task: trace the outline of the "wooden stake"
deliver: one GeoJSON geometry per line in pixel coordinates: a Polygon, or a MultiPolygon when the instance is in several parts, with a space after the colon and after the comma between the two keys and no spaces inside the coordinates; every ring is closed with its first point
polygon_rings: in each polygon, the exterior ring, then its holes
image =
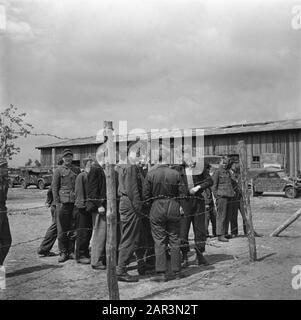
{"type": "Polygon", "coordinates": [[[151,132],[147,133],[147,160],[148,172],[151,168],[151,133],[149,133],[151,132]]]}
{"type": "Polygon", "coordinates": [[[289,226],[301,216],[301,209],[300,209],[297,211],[291,216],[283,223],[270,234],[270,238],[271,237],[277,236],[289,226]]]}
{"type": "Polygon", "coordinates": [[[113,126],[112,121],[104,121],[104,135],[108,137],[107,143],[107,155],[105,167],[106,180],[107,196],[107,232],[106,251],[107,273],[107,280],[110,300],[120,300],[118,282],[116,274],[116,264],[117,260],[116,256],[117,246],[117,217],[116,198],[115,163],[116,159],[116,155],[114,151],[114,145],[113,126]]]}
{"type": "Polygon", "coordinates": [[[247,173],[247,154],[246,147],[244,141],[239,141],[238,144],[239,157],[240,165],[240,173],[242,190],[243,202],[246,215],[248,222],[248,239],[249,245],[250,261],[256,261],[257,257],[256,249],[256,245],[254,232],[253,225],[251,208],[250,201],[250,195],[248,190],[247,173]]]}

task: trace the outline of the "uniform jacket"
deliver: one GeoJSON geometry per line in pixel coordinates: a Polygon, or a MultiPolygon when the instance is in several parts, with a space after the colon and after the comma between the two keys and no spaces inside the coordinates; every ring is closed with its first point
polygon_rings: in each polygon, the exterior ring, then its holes
{"type": "Polygon", "coordinates": [[[169,168],[168,165],[157,165],[157,167],[148,172],[145,179],[144,183],[143,194],[144,199],[151,205],[150,214],[151,218],[163,222],[165,218],[177,220],[177,222],[180,218],[180,209],[181,200],[185,195],[185,190],[184,186],[181,182],[181,178],[179,173],[177,170],[169,168]]]}
{"type": "Polygon", "coordinates": [[[53,196],[52,187],[50,186],[47,192],[46,199],[46,204],[50,205],[49,206],[53,205],[53,200],[54,200],[53,196]]]}
{"type": "Polygon", "coordinates": [[[221,167],[220,168],[216,170],[213,176],[213,183],[212,190],[215,198],[217,199],[223,197],[234,197],[235,195],[232,184],[230,171],[221,167]]]}
{"type": "Polygon", "coordinates": [[[81,209],[86,207],[87,196],[88,192],[87,191],[88,187],[88,183],[87,172],[81,172],[77,177],[75,181],[75,205],[76,207],[81,209]]]}
{"type": "Polygon", "coordinates": [[[237,173],[231,170],[230,169],[231,180],[233,189],[235,193],[235,197],[238,198],[242,197],[242,193],[240,181],[240,174],[237,173]]]}
{"type": "Polygon", "coordinates": [[[212,194],[212,192],[211,188],[208,188],[204,190],[203,193],[202,193],[205,200],[205,205],[209,205],[213,203],[214,202],[212,194]]]}
{"type": "Polygon", "coordinates": [[[120,197],[125,196],[129,198],[134,209],[141,213],[143,205],[143,201],[143,174],[138,165],[125,165],[119,168],[119,176],[118,178],[119,182],[118,193],[120,197]]]}
{"type": "Polygon", "coordinates": [[[168,165],[158,165],[156,168],[148,172],[145,179],[144,184],[144,188],[143,193],[144,199],[148,200],[154,197],[163,197],[161,198],[170,197],[182,197],[186,195],[186,191],[185,187],[181,182],[181,177],[178,171],[174,169],[169,168],[168,165]]]}
{"type": "MultiPolygon", "coordinates": [[[[208,170],[204,170],[201,174],[194,175],[192,176],[194,187],[198,186],[198,184],[201,188],[201,189],[193,195],[197,198],[203,198],[203,191],[213,185],[213,181],[210,175],[207,171],[208,170]]],[[[185,195],[187,196],[191,196],[188,186],[187,176],[186,174],[185,167],[181,165],[179,171],[180,169],[181,180],[184,185],[185,189],[185,195]]]]}
{"type": "Polygon", "coordinates": [[[74,203],[75,199],[75,181],[77,176],[80,172],[79,168],[72,165],[69,167],[63,164],[57,168],[54,172],[52,183],[52,188],[54,200],[54,204],[56,205],[60,203],[74,203]]]}
{"type": "Polygon", "coordinates": [[[98,164],[93,164],[89,173],[88,172],[87,181],[88,184],[87,189],[87,197],[88,199],[86,203],[86,207],[88,211],[90,211],[97,210],[100,206],[104,206],[106,209],[106,179],[104,169],[98,164]]]}

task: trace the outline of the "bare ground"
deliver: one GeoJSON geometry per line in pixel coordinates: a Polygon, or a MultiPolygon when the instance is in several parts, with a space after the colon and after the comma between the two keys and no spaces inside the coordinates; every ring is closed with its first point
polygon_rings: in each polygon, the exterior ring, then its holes
{"type": "MultiPolygon", "coordinates": [[[[242,236],[231,240],[227,243],[222,243],[210,238],[206,251],[206,256],[211,263],[210,267],[199,267],[193,264],[194,256],[190,257],[191,266],[183,270],[187,277],[183,279],[158,284],[150,281],[149,277],[145,277],[137,283],[119,283],[119,287],[121,299],[169,299],[173,300],[188,299],[301,299],[301,290],[293,290],[291,283],[293,277],[292,270],[293,265],[301,265],[301,218],[287,229],[279,237],[269,238],[269,234],[288,217],[301,207],[301,198],[291,200],[278,195],[266,195],[258,198],[252,198],[253,220],[256,231],[264,235],[260,238],[256,238],[258,261],[254,263],[249,262],[248,240],[242,236]]],[[[101,299],[108,299],[106,271],[93,271],[90,266],[80,265],[71,260],[62,265],[57,263],[57,257],[39,258],[36,251],[45,232],[50,223],[50,210],[43,206],[47,191],[42,191],[32,188],[26,190],[15,188],[9,191],[8,207],[10,211],[9,218],[13,240],[13,244],[6,261],[6,290],[0,291],[0,299],[101,299]]],[[[132,264],[130,273],[136,274],[135,266],[132,264]]],[[[57,251],[56,244],[53,251],[57,251]]],[[[240,218],[240,230],[242,223],[240,218]]]]}

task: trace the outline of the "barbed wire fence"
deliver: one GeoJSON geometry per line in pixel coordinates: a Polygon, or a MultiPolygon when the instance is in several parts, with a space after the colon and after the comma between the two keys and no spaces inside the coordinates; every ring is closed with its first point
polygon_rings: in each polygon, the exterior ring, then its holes
{"type": "MultiPolygon", "coordinates": [[[[143,203],[148,203],[148,204],[152,201],[160,199],[173,199],[179,201],[186,199],[194,198],[203,200],[203,198],[191,196],[179,197],[169,197],[165,195],[161,195],[163,196],[159,196],[140,202],[143,203]]],[[[36,207],[22,209],[8,210],[8,215],[14,215],[19,213],[26,214],[28,211],[45,208],[45,206],[34,206],[36,207]]],[[[46,136],[54,138],[61,140],[73,140],[65,137],[60,137],[56,135],[52,134],[44,133],[29,133],[29,135],[34,136],[46,136]]],[[[44,238],[44,234],[43,236],[38,237],[17,243],[10,246],[15,247],[28,244],[34,242],[38,241],[44,238]]],[[[195,246],[199,244],[204,244],[208,246],[212,246],[218,248],[220,248],[213,239],[203,241],[195,241],[194,244],[195,246]]],[[[81,230],[88,230],[93,231],[93,228],[76,228],[63,232],[66,233],[75,232],[81,230]]],[[[185,215],[184,218],[188,218],[191,216],[203,215],[207,213],[207,211],[203,211],[205,212],[200,212],[189,215],[185,215]]],[[[242,256],[249,252],[249,250],[239,254],[234,257],[235,261],[240,256],[242,256]]],[[[101,201],[105,201],[108,199],[84,199],[86,200],[95,201],[93,200],[101,201]]],[[[148,258],[157,257],[153,254],[144,257],[143,260],[148,258]]],[[[147,248],[146,246],[135,248],[138,249],[151,249],[152,247],[147,248]]],[[[141,219],[146,217],[149,218],[149,216],[142,214],[141,219]]],[[[176,184],[179,186],[186,186],[186,184],[176,184]]],[[[179,238],[180,241],[186,241],[188,240],[179,238]]],[[[136,259],[137,264],[142,259],[136,259]]],[[[239,201],[241,200],[232,200],[233,203],[239,201]]],[[[179,247],[182,248],[184,244],[180,244],[179,247]]],[[[165,251],[170,250],[166,246],[165,251]]],[[[120,220],[117,224],[123,223],[120,220]]],[[[193,246],[189,242],[189,247],[193,246]]],[[[188,239],[191,243],[192,240],[193,239],[188,239]]],[[[194,183],[202,183],[200,181],[194,183]]]]}

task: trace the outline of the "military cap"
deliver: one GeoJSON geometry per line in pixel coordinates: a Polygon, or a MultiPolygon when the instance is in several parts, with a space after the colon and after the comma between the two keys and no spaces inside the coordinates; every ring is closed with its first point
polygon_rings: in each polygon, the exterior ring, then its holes
{"type": "Polygon", "coordinates": [[[68,155],[72,155],[73,157],[73,154],[71,150],[69,149],[64,149],[62,156],[62,157],[66,157],[68,155]]]}

